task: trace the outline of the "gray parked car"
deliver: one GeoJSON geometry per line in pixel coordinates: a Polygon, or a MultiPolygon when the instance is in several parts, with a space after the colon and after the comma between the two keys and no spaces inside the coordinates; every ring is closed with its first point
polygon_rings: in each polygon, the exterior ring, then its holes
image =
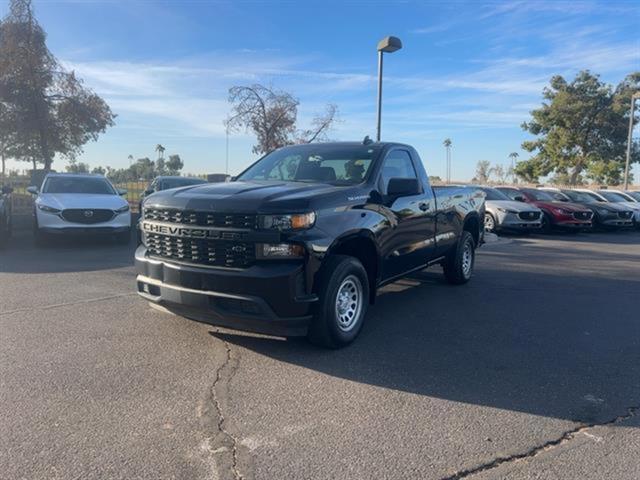
{"type": "Polygon", "coordinates": [[[481,186],[477,188],[485,192],[485,213],[484,222],[485,230],[489,232],[496,232],[501,230],[518,231],[528,231],[540,229],[542,224],[542,211],[538,208],[532,205],[522,202],[512,200],[502,192],[494,188],[481,186]]]}

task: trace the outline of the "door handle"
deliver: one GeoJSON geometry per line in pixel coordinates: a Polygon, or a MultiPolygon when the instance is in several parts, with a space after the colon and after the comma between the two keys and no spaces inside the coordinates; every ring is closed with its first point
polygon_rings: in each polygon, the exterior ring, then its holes
{"type": "Polygon", "coordinates": [[[425,211],[427,211],[429,207],[427,203],[420,203],[419,206],[420,210],[425,211]]]}

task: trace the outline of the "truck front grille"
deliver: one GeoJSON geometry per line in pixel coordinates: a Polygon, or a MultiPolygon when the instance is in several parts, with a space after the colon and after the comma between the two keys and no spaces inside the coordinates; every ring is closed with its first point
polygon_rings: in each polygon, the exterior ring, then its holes
{"type": "Polygon", "coordinates": [[[114,211],[107,209],[66,209],[61,212],[62,218],[68,222],[82,224],[95,224],[110,221],[114,216],[114,211]]]}
{"type": "Polygon", "coordinates": [[[593,213],[590,211],[579,211],[577,212],[573,212],[573,215],[574,219],[579,220],[590,220],[592,217],[593,213]]]}
{"type": "Polygon", "coordinates": [[[182,238],[153,233],[145,233],[145,242],[149,255],[202,265],[236,268],[245,268],[251,266],[255,260],[255,245],[251,243],[220,240],[182,238]]]}
{"type": "Polygon", "coordinates": [[[257,215],[245,214],[229,214],[217,212],[204,212],[192,210],[164,209],[160,208],[144,208],[144,219],[146,220],[189,225],[208,226],[224,228],[256,229],[257,215]]]}
{"type": "Polygon", "coordinates": [[[522,212],[518,213],[519,218],[523,220],[535,220],[539,219],[541,214],[540,212],[530,211],[525,211],[527,212],[522,212]]]}

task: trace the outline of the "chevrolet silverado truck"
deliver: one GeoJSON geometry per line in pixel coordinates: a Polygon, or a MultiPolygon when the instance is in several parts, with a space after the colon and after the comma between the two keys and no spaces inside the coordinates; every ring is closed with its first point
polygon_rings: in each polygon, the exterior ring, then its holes
{"type": "Polygon", "coordinates": [[[378,288],[412,272],[437,264],[442,265],[446,279],[453,284],[465,284],[472,276],[476,249],[483,241],[484,192],[468,188],[432,188],[418,153],[411,146],[395,143],[374,143],[367,139],[363,143],[349,142],[308,144],[283,147],[266,155],[230,182],[192,186],[155,193],[144,200],[140,225],[143,243],[136,249],[137,291],[144,298],[184,317],[220,326],[282,336],[307,336],[312,342],[332,349],[352,343],[362,328],[368,305],[374,302],[378,288]]]}

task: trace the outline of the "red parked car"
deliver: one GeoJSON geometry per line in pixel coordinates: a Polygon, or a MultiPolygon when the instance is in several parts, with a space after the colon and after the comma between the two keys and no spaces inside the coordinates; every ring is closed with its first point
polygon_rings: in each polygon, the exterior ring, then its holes
{"type": "Polygon", "coordinates": [[[578,230],[591,229],[592,223],[593,211],[582,205],[570,202],[561,202],[554,200],[553,196],[548,192],[531,188],[496,187],[501,191],[514,200],[527,202],[543,210],[542,230],[548,232],[555,228],[567,230],[578,230]]]}

